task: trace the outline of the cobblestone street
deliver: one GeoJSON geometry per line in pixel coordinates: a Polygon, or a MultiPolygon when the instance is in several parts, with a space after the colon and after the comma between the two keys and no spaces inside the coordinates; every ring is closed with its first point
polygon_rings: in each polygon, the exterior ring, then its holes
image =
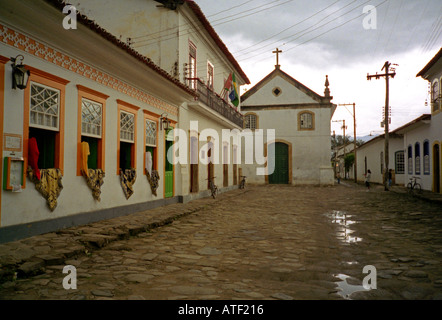
{"type": "MultiPolygon", "coordinates": [[[[417,199],[403,193],[383,191],[383,186],[376,186],[369,192],[362,186],[348,183],[330,187],[298,187],[277,185],[259,186],[246,186],[246,190],[236,190],[221,194],[215,199],[207,198],[147,211],[144,215],[187,209],[187,213],[169,223],[124,239],[113,241],[84,253],[81,248],[63,259],[49,261],[47,250],[51,249],[52,256],[64,246],[71,247],[74,240],[99,231],[94,224],[0,245],[0,261],[4,267],[8,259],[19,262],[20,244],[33,244],[34,250],[46,251],[45,256],[40,256],[46,263],[36,275],[23,277],[24,267],[18,274],[18,279],[7,281],[0,285],[0,299],[131,299],[206,299],[251,299],[255,300],[268,299],[442,299],[442,205],[417,199]],[[77,290],[65,290],[62,284],[64,276],[62,270],[65,265],[75,265],[77,274],[77,290]],[[361,286],[364,278],[363,268],[367,265],[375,266],[377,273],[377,289],[366,290],[361,286]]],[[[136,214],[115,219],[126,226],[136,221],[136,214]]]]}

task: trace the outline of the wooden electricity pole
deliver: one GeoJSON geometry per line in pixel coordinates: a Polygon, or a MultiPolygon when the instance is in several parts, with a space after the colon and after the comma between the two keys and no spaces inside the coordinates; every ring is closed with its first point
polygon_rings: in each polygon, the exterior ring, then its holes
{"type": "Polygon", "coordinates": [[[385,74],[380,74],[376,73],[375,75],[371,75],[367,74],[367,80],[371,80],[373,77],[380,80],[380,77],[385,77],[386,81],[386,92],[384,116],[385,139],[384,140],[385,172],[384,175],[384,183],[385,191],[389,190],[388,176],[389,166],[389,78],[392,77],[393,79],[396,74],[394,69],[392,67],[392,72],[390,72],[390,68],[391,64],[387,60],[381,70],[381,71],[385,69],[385,74]]]}
{"type": "Polygon", "coordinates": [[[343,140],[344,150],[343,148],[344,153],[343,158],[344,156],[344,177],[342,178],[346,179],[345,164],[345,160],[346,152],[345,148],[346,144],[345,139],[346,135],[345,137],[345,131],[346,127],[345,124],[345,120],[337,120],[332,122],[343,122],[343,126],[340,128],[343,129],[343,140]]]}
{"type": "MultiPolygon", "coordinates": [[[[357,164],[356,145],[356,122],[355,107],[355,103],[351,103],[353,104],[337,104],[340,106],[347,106],[352,105],[353,107],[353,111],[354,129],[354,179],[356,184],[357,182],[357,164]]],[[[345,123],[344,124],[345,126],[345,123]]]]}

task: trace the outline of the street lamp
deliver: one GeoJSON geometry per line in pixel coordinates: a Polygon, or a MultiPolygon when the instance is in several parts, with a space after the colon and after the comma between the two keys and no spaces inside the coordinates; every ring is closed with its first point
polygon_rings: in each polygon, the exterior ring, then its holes
{"type": "Polygon", "coordinates": [[[160,130],[163,130],[168,131],[170,128],[170,121],[167,117],[167,113],[162,113],[160,117],[160,130]]]}
{"type": "Polygon", "coordinates": [[[14,58],[11,57],[11,62],[13,63],[12,68],[13,69],[12,74],[12,88],[14,89],[18,88],[21,89],[25,89],[27,86],[29,80],[30,72],[30,71],[26,69],[22,63],[24,58],[22,55],[18,55],[14,58]],[[16,63],[19,58],[20,60],[20,65],[16,63]]]}

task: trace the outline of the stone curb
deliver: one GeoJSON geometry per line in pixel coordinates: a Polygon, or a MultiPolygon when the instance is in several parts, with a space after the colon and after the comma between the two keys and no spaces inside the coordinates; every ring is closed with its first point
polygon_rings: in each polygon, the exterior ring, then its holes
{"type": "Polygon", "coordinates": [[[43,273],[46,267],[54,265],[63,265],[65,261],[72,258],[91,254],[94,250],[98,250],[105,247],[114,242],[132,237],[150,230],[171,224],[175,220],[179,219],[209,207],[227,197],[238,196],[247,191],[247,189],[239,192],[227,192],[222,198],[218,197],[216,199],[208,198],[197,199],[185,204],[174,204],[107,220],[100,221],[82,226],[78,226],[32,237],[5,244],[0,244],[0,285],[5,282],[17,279],[22,279],[43,273]],[[18,258],[13,255],[4,254],[8,246],[15,247],[15,251],[35,251],[30,248],[43,247],[50,242],[54,247],[47,246],[44,250],[18,258]]]}

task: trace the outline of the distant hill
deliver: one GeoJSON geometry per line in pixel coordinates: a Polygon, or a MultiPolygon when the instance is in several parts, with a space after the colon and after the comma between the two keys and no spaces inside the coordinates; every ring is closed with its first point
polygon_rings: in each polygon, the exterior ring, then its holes
{"type": "Polygon", "coordinates": [[[358,135],[357,140],[361,140],[365,142],[366,142],[380,135],[381,134],[374,134],[372,135],[359,136],[358,135]]]}

